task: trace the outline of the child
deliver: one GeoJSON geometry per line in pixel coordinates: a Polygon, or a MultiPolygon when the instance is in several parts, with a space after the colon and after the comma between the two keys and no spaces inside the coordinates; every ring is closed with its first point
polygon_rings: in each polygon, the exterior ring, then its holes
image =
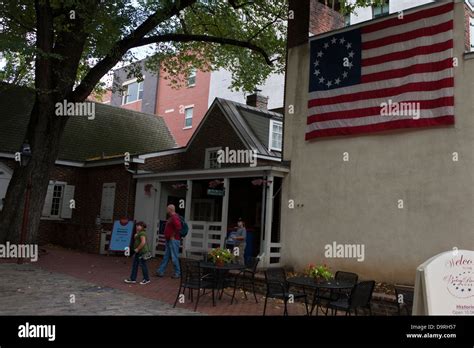
{"type": "Polygon", "coordinates": [[[146,260],[143,256],[150,252],[147,243],[146,223],[139,221],[141,222],[136,223],[136,232],[134,238],[134,249],[135,253],[133,257],[133,261],[132,270],[130,278],[123,280],[126,282],[124,283],[135,284],[136,282],[138,267],[140,263],[143,275],[143,280],[139,283],[144,286],[150,282],[146,260]]]}

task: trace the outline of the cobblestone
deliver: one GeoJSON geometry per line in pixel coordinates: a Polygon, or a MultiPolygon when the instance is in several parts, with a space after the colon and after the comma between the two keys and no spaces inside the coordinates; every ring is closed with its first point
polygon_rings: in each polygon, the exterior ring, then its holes
{"type": "Polygon", "coordinates": [[[139,296],[117,289],[109,287],[103,287],[60,273],[46,271],[32,264],[23,264],[5,263],[0,265],[1,280],[0,285],[0,315],[197,315],[203,315],[186,309],[174,308],[168,303],[139,296]],[[74,295],[75,303],[70,303],[71,295],[74,295]]]}

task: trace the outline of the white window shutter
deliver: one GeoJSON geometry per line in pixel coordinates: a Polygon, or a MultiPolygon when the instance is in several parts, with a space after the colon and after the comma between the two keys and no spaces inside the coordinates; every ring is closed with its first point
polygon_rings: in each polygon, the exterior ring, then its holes
{"type": "Polygon", "coordinates": [[[49,217],[51,213],[52,199],[53,198],[54,184],[50,183],[48,186],[47,192],[45,200],[43,207],[42,214],[43,217],[49,217]]]}
{"type": "Polygon", "coordinates": [[[104,183],[102,193],[101,210],[100,217],[103,222],[112,222],[113,220],[114,207],[115,197],[115,191],[116,183],[104,183]]]}
{"type": "Polygon", "coordinates": [[[61,218],[70,219],[72,216],[72,210],[74,210],[70,208],[70,200],[74,198],[74,196],[75,186],[71,185],[66,185],[64,188],[63,198],[62,199],[61,218]]]}

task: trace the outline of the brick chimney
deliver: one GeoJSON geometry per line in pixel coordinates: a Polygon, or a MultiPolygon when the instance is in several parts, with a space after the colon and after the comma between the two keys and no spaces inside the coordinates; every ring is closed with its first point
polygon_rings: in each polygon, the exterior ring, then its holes
{"type": "Polygon", "coordinates": [[[260,94],[261,90],[256,89],[253,94],[248,95],[246,98],[246,103],[247,105],[261,109],[267,110],[268,108],[268,100],[269,98],[264,96],[260,94]]]}
{"type": "Polygon", "coordinates": [[[338,11],[339,7],[339,2],[335,0],[310,0],[310,17],[309,32],[315,35],[323,33],[344,27],[345,23],[344,16],[338,11]]]}

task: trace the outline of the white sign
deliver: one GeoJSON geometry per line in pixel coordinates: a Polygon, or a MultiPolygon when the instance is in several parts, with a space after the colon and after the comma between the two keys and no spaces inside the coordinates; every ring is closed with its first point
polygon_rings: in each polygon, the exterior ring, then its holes
{"type": "Polygon", "coordinates": [[[450,251],[439,254],[433,257],[418,267],[415,285],[413,315],[474,315],[474,251],[454,249],[450,251]]]}

